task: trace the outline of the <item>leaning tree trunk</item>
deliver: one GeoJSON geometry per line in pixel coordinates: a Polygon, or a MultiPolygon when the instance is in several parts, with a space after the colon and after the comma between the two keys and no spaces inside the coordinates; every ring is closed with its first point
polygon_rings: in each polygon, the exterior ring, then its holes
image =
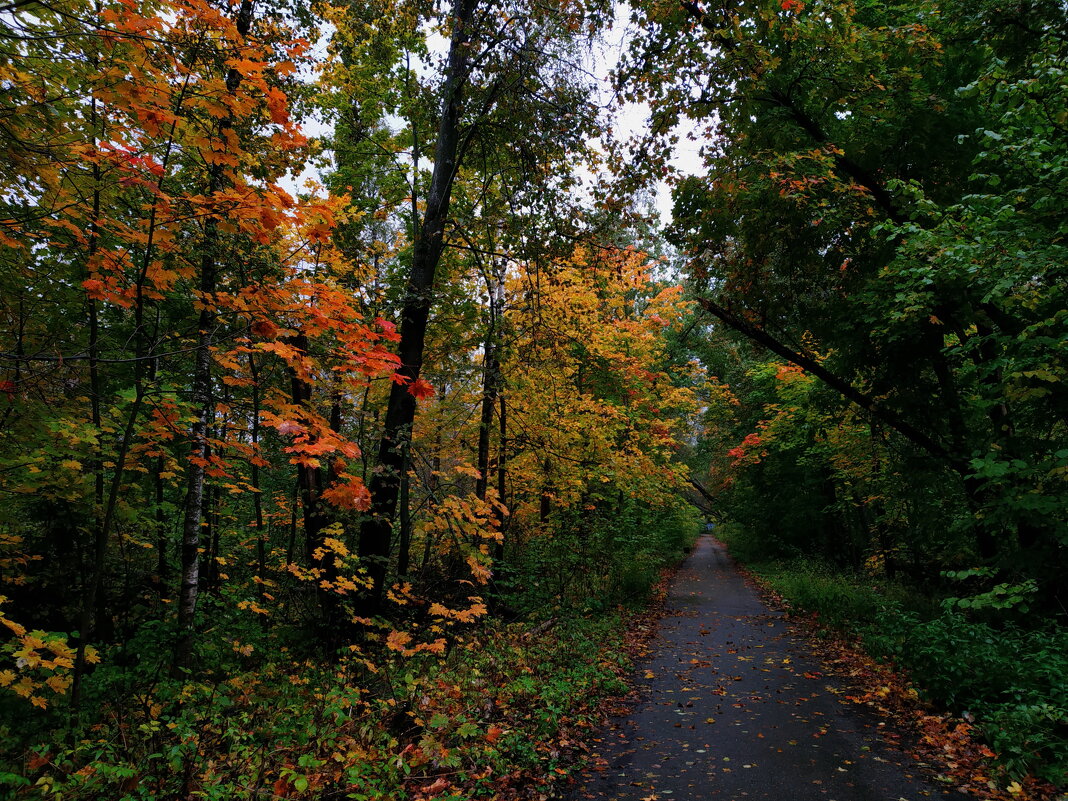
{"type": "Polygon", "coordinates": [[[416,399],[406,388],[418,379],[421,369],[435,273],[444,248],[444,232],[460,150],[460,113],[463,91],[471,60],[471,23],[478,0],[454,0],[452,38],[442,93],[442,110],[435,151],[434,166],[426,199],[426,208],[419,235],[414,244],[412,264],[401,314],[398,354],[401,364],[398,373],[406,381],[392,384],[378,456],[378,468],[369,485],[372,501],[370,514],[361,527],[358,552],[368,571],[373,586],[364,600],[364,613],[375,613],[380,606],[391,547],[391,538],[416,408],[416,399]]]}

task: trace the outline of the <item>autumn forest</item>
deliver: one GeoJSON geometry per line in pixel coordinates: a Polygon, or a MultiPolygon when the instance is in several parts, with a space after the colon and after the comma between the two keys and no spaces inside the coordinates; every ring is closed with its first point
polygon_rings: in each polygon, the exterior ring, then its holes
{"type": "Polygon", "coordinates": [[[625,696],[651,626],[649,604],[699,537],[711,531],[766,594],[820,637],[847,639],[902,680],[902,694],[967,738],[982,766],[942,770],[976,797],[1054,799],[1068,772],[1068,635],[1064,634],[1068,483],[1068,11],[1061,0],[627,0],[14,0],[0,6],[0,798],[22,799],[544,799],[564,797],[604,723],[606,700],[625,696]]]}

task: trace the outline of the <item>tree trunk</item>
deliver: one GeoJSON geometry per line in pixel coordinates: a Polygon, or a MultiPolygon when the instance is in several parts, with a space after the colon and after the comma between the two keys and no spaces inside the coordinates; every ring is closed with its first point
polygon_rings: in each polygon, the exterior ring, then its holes
{"type": "MultiPolygon", "coordinates": [[[[259,592],[260,606],[266,609],[269,602],[266,581],[266,538],[263,512],[259,462],[261,458],[259,446],[260,420],[260,392],[258,368],[253,353],[248,353],[249,372],[252,382],[252,409],[250,434],[252,449],[250,482],[253,491],[252,495],[254,510],[254,523],[257,539],[256,553],[257,557],[257,577],[259,581],[259,592]]],[[[264,629],[269,628],[270,618],[261,613],[261,624],[264,629]]]]}
{"type": "MultiPolygon", "coordinates": [[[[440,483],[440,474],[442,463],[440,454],[442,445],[441,440],[441,430],[439,429],[435,438],[431,469],[427,482],[427,491],[431,501],[431,512],[433,509],[433,505],[437,500],[440,483]]],[[[434,541],[428,529],[425,538],[420,571],[421,575],[425,575],[429,565],[434,541]]]]}
{"type": "MultiPolygon", "coordinates": [[[[442,93],[442,110],[435,151],[434,166],[426,200],[426,209],[419,235],[414,244],[412,264],[401,314],[399,354],[401,366],[398,372],[409,385],[418,379],[422,364],[435,272],[444,248],[444,232],[458,160],[460,141],[460,107],[471,56],[470,29],[477,0],[455,0],[452,15],[452,37],[442,93]]],[[[378,455],[378,470],[373,476],[369,488],[372,498],[371,512],[361,527],[358,553],[372,581],[371,590],[364,599],[363,614],[376,613],[381,603],[391,546],[392,531],[417,402],[405,385],[395,383],[391,388],[378,455]]]]}
{"type": "Polygon", "coordinates": [[[540,495],[539,510],[539,521],[542,525],[546,524],[551,513],[552,507],[552,483],[551,476],[552,464],[550,458],[546,456],[543,462],[542,479],[542,487],[540,495]]]}
{"type": "MultiPolygon", "coordinates": [[[[195,615],[199,593],[199,554],[208,449],[207,435],[214,412],[211,389],[211,348],[217,320],[212,297],[216,291],[218,250],[220,245],[218,218],[210,215],[205,222],[200,268],[200,290],[203,307],[198,317],[198,337],[192,386],[192,393],[197,415],[191,430],[192,445],[187,472],[181,548],[181,581],[178,602],[178,635],[174,657],[174,668],[179,671],[188,668],[191,662],[195,615]]],[[[252,22],[253,0],[242,0],[237,17],[236,28],[242,39],[248,34],[252,22]]],[[[226,179],[221,165],[211,165],[208,177],[208,196],[212,196],[224,188],[226,179]]],[[[234,93],[241,81],[243,75],[235,68],[230,68],[226,78],[227,91],[234,93]]],[[[232,128],[232,118],[220,121],[219,131],[222,136],[232,128]]]]}
{"type": "MultiPolygon", "coordinates": [[[[506,506],[507,502],[506,484],[507,480],[507,430],[506,401],[504,395],[499,395],[499,433],[497,474],[498,496],[498,501],[501,506],[506,506]]],[[[502,510],[497,511],[498,529],[500,536],[495,549],[494,560],[498,564],[504,560],[504,544],[506,517],[502,510]]]]}
{"type": "Polygon", "coordinates": [[[490,300],[489,321],[484,346],[483,385],[477,455],[477,468],[479,475],[476,481],[476,497],[485,502],[489,486],[491,431],[500,378],[500,367],[497,352],[497,322],[499,318],[498,300],[499,300],[498,288],[492,285],[488,287],[490,300]]]}
{"type": "Polygon", "coordinates": [[[399,518],[399,537],[397,575],[402,577],[407,576],[410,566],[411,533],[410,486],[410,465],[406,464],[401,476],[399,518]]]}
{"type": "Polygon", "coordinates": [[[290,518],[286,552],[286,564],[292,564],[296,557],[297,519],[297,511],[300,489],[300,484],[299,479],[294,481],[290,507],[290,518]]]}
{"type": "MultiPolygon", "coordinates": [[[[323,500],[323,493],[338,478],[332,463],[326,470],[297,462],[297,481],[303,513],[305,554],[308,564],[320,571],[316,589],[318,604],[330,633],[334,633],[340,620],[338,614],[340,610],[338,594],[330,587],[323,586],[321,581],[333,585],[339,576],[334,555],[324,548],[325,532],[334,520],[323,500]]],[[[310,415],[313,385],[304,379],[294,370],[290,369],[292,405],[308,408],[310,415]]],[[[335,385],[331,403],[330,426],[332,431],[339,434],[342,424],[342,397],[340,387],[335,385]]],[[[309,345],[306,334],[300,333],[291,339],[291,345],[306,353],[309,345]]],[[[341,377],[335,373],[335,382],[341,377]]]]}
{"type": "Polygon", "coordinates": [[[169,574],[169,567],[167,555],[167,532],[166,517],[163,506],[165,499],[165,488],[162,474],[165,469],[165,461],[162,455],[156,458],[152,473],[155,512],[154,517],[154,523],[156,539],[156,587],[162,598],[166,597],[169,574]]]}
{"type": "MultiPolygon", "coordinates": [[[[304,552],[309,565],[312,561],[313,553],[321,541],[321,532],[329,523],[322,507],[321,496],[325,488],[321,468],[313,467],[297,462],[297,480],[303,513],[304,537],[304,552]]],[[[312,387],[294,371],[290,369],[291,391],[291,399],[294,406],[309,407],[312,395],[312,387]]],[[[291,344],[300,351],[307,352],[308,342],[305,334],[299,334],[291,339],[291,344]]]]}
{"type": "MultiPolygon", "coordinates": [[[[176,670],[188,668],[191,662],[194,621],[200,586],[200,560],[199,555],[205,488],[206,464],[209,456],[207,434],[213,413],[211,387],[211,353],[212,333],[217,317],[206,299],[205,306],[198,317],[199,330],[192,390],[197,416],[191,428],[192,447],[188,459],[186,478],[186,492],[182,530],[180,584],[178,603],[178,638],[175,651],[174,666],[176,670]]],[[[206,297],[215,291],[215,260],[213,251],[217,243],[215,220],[209,219],[207,223],[205,251],[201,261],[201,291],[206,297]]]]}

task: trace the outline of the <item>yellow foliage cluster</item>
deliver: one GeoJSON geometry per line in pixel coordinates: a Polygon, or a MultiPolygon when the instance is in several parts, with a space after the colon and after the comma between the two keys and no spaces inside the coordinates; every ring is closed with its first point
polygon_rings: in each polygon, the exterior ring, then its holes
{"type": "MultiPolygon", "coordinates": [[[[525,333],[511,351],[516,355],[504,367],[509,380],[512,420],[537,444],[509,466],[531,486],[530,497],[544,496],[559,507],[580,503],[591,483],[610,484],[630,496],[655,500],[669,497],[663,490],[681,485],[685,469],[672,456],[695,426],[708,378],[698,363],[689,364],[683,377],[665,372],[665,331],[681,325],[691,306],[678,287],[660,284],[655,277],[656,264],[640,251],[629,248],[595,252],[577,249],[569,262],[555,266],[550,279],[553,291],[543,293],[536,308],[518,306],[512,328],[525,333]]],[[[510,282],[510,293],[518,295],[536,278],[522,265],[510,282]]],[[[521,519],[535,513],[536,504],[517,504],[512,512],[521,519]]]]}
{"type": "MultiPolygon", "coordinates": [[[[72,684],[77,652],[69,646],[66,635],[45,632],[40,630],[28,631],[20,624],[10,619],[0,610],[0,624],[10,630],[14,636],[2,649],[5,656],[13,661],[13,668],[0,670],[0,686],[7,689],[38,707],[47,709],[48,699],[42,691],[46,689],[55,695],[64,695],[72,684]]],[[[100,661],[98,652],[91,647],[86,647],[84,655],[85,663],[96,663],[100,661]]],[[[6,597],[0,595],[0,605],[7,601],[6,597]]]]}
{"type": "Polygon", "coordinates": [[[413,640],[413,636],[406,632],[393,630],[387,635],[386,642],[387,648],[404,656],[412,656],[421,652],[431,653],[440,655],[444,653],[447,645],[445,638],[438,638],[431,642],[418,643],[413,646],[409,647],[413,640]]]}

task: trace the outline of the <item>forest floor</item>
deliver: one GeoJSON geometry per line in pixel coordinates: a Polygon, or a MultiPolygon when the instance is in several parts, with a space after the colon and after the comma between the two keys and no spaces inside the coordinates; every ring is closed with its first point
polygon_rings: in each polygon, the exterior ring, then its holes
{"type": "Polygon", "coordinates": [[[784,613],[770,609],[716,540],[705,535],[680,568],[668,591],[666,612],[646,660],[640,664],[638,693],[594,746],[591,766],[568,800],[607,799],[614,801],[694,801],[708,799],[768,799],[798,801],[913,801],[920,799],[961,797],[958,791],[936,786],[918,760],[901,749],[918,737],[858,698],[863,692],[846,677],[833,675],[810,642],[791,628],[784,613]]]}

